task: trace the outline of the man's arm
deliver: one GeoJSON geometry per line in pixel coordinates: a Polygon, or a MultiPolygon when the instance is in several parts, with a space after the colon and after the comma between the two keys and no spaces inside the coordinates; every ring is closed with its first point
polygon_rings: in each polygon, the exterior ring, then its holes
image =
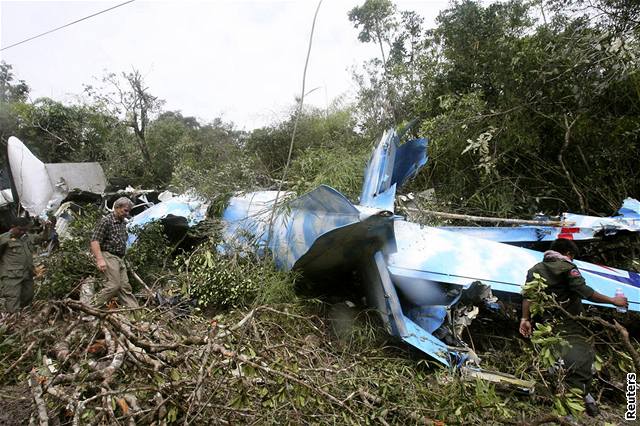
{"type": "Polygon", "coordinates": [[[568,272],[569,286],[583,298],[598,303],[604,303],[627,308],[628,306],[628,299],[624,296],[608,297],[596,291],[587,285],[583,277],[577,268],[573,268],[568,272]]]}
{"type": "Polygon", "coordinates": [[[609,297],[594,291],[589,300],[594,302],[611,304],[615,306],[628,308],[628,301],[626,296],[609,297]]]}
{"type": "Polygon", "coordinates": [[[100,245],[100,241],[104,240],[106,232],[106,225],[104,217],[98,223],[94,231],[90,241],[90,249],[96,261],[97,266],[100,271],[105,272],[106,270],[106,263],[103,256],[100,245]]]}
{"type": "Polygon", "coordinates": [[[530,318],[530,301],[523,298],[522,307],[522,315],[519,330],[521,334],[525,337],[530,337],[532,332],[532,328],[530,318]]]}
{"type": "Polygon", "coordinates": [[[90,248],[93,255],[96,260],[96,263],[98,268],[101,272],[105,272],[106,268],[106,263],[102,254],[102,253],[99,242],[93,239],[90,243],[90,248]]]}

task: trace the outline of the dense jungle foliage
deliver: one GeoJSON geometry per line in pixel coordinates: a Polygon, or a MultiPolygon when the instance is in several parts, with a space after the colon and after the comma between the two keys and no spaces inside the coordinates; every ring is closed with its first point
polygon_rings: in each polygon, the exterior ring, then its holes
{"type": "MultiPolygon", "coordinates": [[[[454,0],[429,29],[415,12],[399,10],[390,0],[366,0],[346,16],[358,31],[359,41],[376,44],[380,53],[353,73],[359,90],[353,102],[337,99],[326,109],[292,106],[284,120],[246,132],[219,118],[197,119],[179,111],[167,111],[139,72],[105,74],[98,84],[86,85],[79,102],[70,105],[46,98],[30,99],[28,83],[15,76],[10,64],[0,63],[0,140],[16,135],[44,162],[99,161],[112,184],[196,192],[209,199],[218,214],[233,190],[278,189],[301,193],[326,183],[357,202],[366,160],[385,128],[406,131],[404,138],[429,138],[429,162],[403,192],[436,194],[415,198],[428,207],[460,213],[528,218],[537,211],[552,215],[564,212],[611,215],[626,197],[640,198],[640,73],[640,4],[631,0],[510,0],[486,4],[470,0],[454,0]]],[[[214,216],[190,231],[188,251],[166,237],[158,223],[138,230],[138,243],[127,255],[134,289],[150,305],[134,320],[117,311],[101,324],[86,322],[86,314],[99,315],[76,302],[82,280],[96,271],[85,245],[99,211],[87,208],[78,216],[60,250],[43,261],[49,270],[40,283],[31,320],[0,324],[1,390],[15,396],[17,407],[28,412],[18,387],[28,376],[20,367],[38,365],[38,374],[48,375],[39,348],[68,344],[59,367],[71,398],[48,394],[50,410],[58,410],[60,422],[77,424],[135,420],[143,424],[218,420],[222,423],[277,423],[402,424],[539,424],[584,410],[579,396],[551,385],[545,370],[556,361],[550,348],[557,336],[541,328],[532,343],[517,337],[517,305],[504,307],[501,315],[474,321],[466,341],[483,357],[483,365],[544,384],[533,398],[480,381],[463,380],[389,340],[374,314],[328,300],[303,299],[297,276],[275,270],[273,264],[250,257],[224,257],[214,248],[220,241],[219,224],[214,216]],[[101,341],[104,347],[119,329],[130,347],[148,349],[122,365],[123,379],[108,391],[88,382],[97,376],[88,351],[101,341]],[[76,396],[85,402],[68,409],[76,396]]],[[[598,355],[598,398],[611,414],[591,423],[620,420],[625,374],[637,366],[613,329],[597,324],[592,327],[598,355]]],[[[637,252],[621,260],[630,270],[639,266],[637,252]]],[[[612,312],[606,320],[630,318],[612,312]]]]}
{"type": "Polygon", "coordinates": [[[484,5],[473,0],[455,1],[438,16],[435,27],[427,29],[421,17],[412,11],[400,11],[389,0],[369,0],[349,13],[361,41],[378,44],[381,54],[364,64],[353,76],[360,87],[355,104],[337,100],[326,111],[306,107],[297,118],[295,108],[285,120],[246,133],[215,117],[205,123],[176,111],[164,111],[164,102],[153,95],[138,72],[105,75],[98,85],[86,85],[82,103],[65,104],[46,98],[30,100],[28,83],[13,75],[10,64],[1,64],[0,133],[3,143],[12,134],[24,141],[42,161],[101,161],[111,180],[145,186],[195,188],[210,196],[243,188],[274,187],[283,174],[295,119],[299,120],[285,189],[304,191],[320,183],[332,185],[354,199],[358,195],[363,162],[384,129],[412,124],[410,135],[430,138],[429,163],[409,189],[416,192],[433,187],[441,204],[461,212],[528,217],[538,211],[553,214],[565,211],[611,214],[626,196],[638,197],[640,174],[637,167],[639,127],[638,21],[640,6],[629,0],[511,0],[484,5]]]}

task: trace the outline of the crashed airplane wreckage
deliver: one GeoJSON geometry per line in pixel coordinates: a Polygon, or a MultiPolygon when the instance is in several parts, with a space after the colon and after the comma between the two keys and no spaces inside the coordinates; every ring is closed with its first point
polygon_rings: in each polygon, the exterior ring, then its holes
{"type": "MultiPolygon", "coordinates": [[[[167,228],[175,229],[176,234],[185,233],[187,228],[194,226],[205,218],[208,205],[202,198],[191,192],[177,196],[168,191],[161,192],[153,190],[136,190],[130,187],[113,193],[106,193],[107,181],[101,165],[95,162],[73,163],[44,163],[33,154],[22,141],[13,136],[8,139],[7,156],[11,182],[17,196],[17,201],[22,208],[32,216],[45,219],[50,213],[57,218],[56,231],[63,238],[66,234],[67,225],[75,219],[69,212],[81,208],[73,202],[93,202],[102,204],[105,208],[117,198],[121,196],[129,196],[135,203],[133,211],[135,215],[128,223],[129,231],[153,221],[162,221],[167,232],[167,228]]],[[[0,207],[15,202],[10,188],[0,190],[0,207]]],[[[127,244],[131,246],[136,240],[135,232],[130,232],[127,244]]]]}
{"type": "MultiPolygon", "coordinates": [[[[308,278],[329,276],[334,272],[354,270],[361,274],[366,290],[367,303],[378,311],[389,332],[446,366],[481,372],[474,366],[475,354],[458,339],[455,345],[445,343],[447,313],[455,315],[461,300],[473,293],[476,302],[493,303],[492,292],[498,295],[520,294],[528,269],[542,259],[543,253],[439,228],[409,222],[394,213],[395,191],[427,162],[426,139],[416,139],[399,146],[399,139],[394,131],[387,131],[374,151],[365,172],[364,182],[359,205],[355,205],[337,191],[324,185],[298,198],[289,199],[273,207],[280,195],[273,190],[241,194],[232,198],[223,214],[225,246],[221,250],[253,249],[260,254],[271,253],[278,267],[285,270],[300,270],[308,278]]],[[[630,310],[640,311],[640,274],[577,261],[578,266],[589,285],[601,293],[612,295],[619,286],[628,297],[630,310]]]]}
{"type": "Polygon", "coordinates": [[[55,210],[68,195],[73,190],[96,194],[101,194],[106,190],[107,182],[103,170],[99,163],[92,162],[78,163],[44,163],[40,160],[17,138],[12,136],[8,139],[7,148],[7,156],[11,178],[19,202],[23,208],[33,216],[40,216],[55,210]]]}
{"type": "Polygon", "coordinates": [[[524,225],[512,227],[471,227],[459,226],[439,227],[452,232],[456,232],[475,237],[495,241],[514,244],[526,243],[547,242],[560,238],[585,241],[613,235],[624,232],[630,232],[634,233],[640,231],[640,202],[632,198],[626,198],[616,216],[606,217],[599,217],[565,213],[560,218],[561,226],[549,226],[544,224],[549,217],[538,217],[539,225],[524,225]]]}

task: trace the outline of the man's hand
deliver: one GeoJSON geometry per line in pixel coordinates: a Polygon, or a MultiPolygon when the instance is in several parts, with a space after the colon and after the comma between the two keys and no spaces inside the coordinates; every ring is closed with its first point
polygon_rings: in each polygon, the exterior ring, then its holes
{"type": "Polygon", "coordinates": [[[532,326],[530,320],[524,319],[525,318],[521,319],[520,324],[519,331],[521,335],[527,338],[531,337],[532,331],[532,326]]]}
{"type": "Polygon", "coordinates": [[[616,296],[612,298],[612,304],[616,306],[621,307],[628,308],[628,300],[626,296],[616,296]]]}
{"type": "Polygon", "coordinates": [[[105,272],[106,270],[106,261],[104,260],[105,259],[101,257],[97,259],[96,258],[96,263],[97,267],[101,272],[105,272]]]}

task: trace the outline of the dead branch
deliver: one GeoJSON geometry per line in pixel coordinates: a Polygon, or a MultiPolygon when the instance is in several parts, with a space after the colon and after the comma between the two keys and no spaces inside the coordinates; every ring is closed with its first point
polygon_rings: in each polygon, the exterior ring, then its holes
{"type": "Polygon", "coordinates": [[[442,218],[463,220],[473,222],[481,222],[504,223],[526,225],[546,226],[563,227],[575,225],[573,222],[559,221],[542,221],[534,220],[514,219],[491,217],[487,217],[441,212],[408,207],[401,207],[406,211],[414,213],[419,213],[442,218]]]}
{"type": "Polygon", "coordinates": [[[4,375],[8,375],[13,369],[14,368],[28,356],[31,352],[37,341],[33,341],[27,348],[21,356],[11,365],[3,372],[4,375]]]}
{"type": "Polygon", "coordinates": [[[40,426],[48,426],[49,422],[47,411],[46,404],[42,397],[43,392],[39,380],[38,376],[35,369],[30,372],[30,376],[28,380],[29,385],[31,388],[34,401],[37,409],[37,413],[39,421],[40,426]]]}
{"type": "Polygon", "coordinates": [[[573,320],[580,322],[584,322],[595,323],[600,325],[619,334],[623,345],[631,357],[634,365],[635,371],[640,371],[640,355],[630,340],[628,330],[623,326],[614,320],[613,324],[598,317],[594,317],[583,315],[574,315],[568,312],[563,306],[556,302],[553,303],[553,307],[559,309],[564,315],[573,320]]]}
{"type": "Polygon", "coordinates": [[[631,342],[629,336],[628,330],[623,326],[614,320],[613,324],[598,317],[580,316],[571,315],[567,313],[572,319],[579,321],[585,321],[599,324],[608,329],[617,332],[621,339],[623,345],[631,357],[634,365],[635,371],[640,371],[640,355],[631,342]]]}
{"type": "Polygon", "coordinates": [[[212,350],[228,358],[234,359],[250,365],[255,368],[263,371],[269,374],[276,375],[292,381],[326,398],[351,414],[355,416],[355,413],[347,406],[334,396],[320,388],[309,384],[285,372],[274,370],[268,367],[250,360],[249,358],[243,355],[227,349],[223,346],[218,344],[212,344],[212,350]]]}
{"type": "MultiPolygon", "coordinates": [[[[116,345],[115,343],[111,343],[109,348],[111,353],[115,346],[115,353],[112,360],[111,364],[102,371],[103,375],[103,386],[107,386],[112,379],[115,373],[121,366],[124,360],[125,352],[125,348],[121,345],[116,345]]],[[[105,329],[105,340],[109,341],[106,336],[111,334],[105,329]]]]}
{"type": "Polygon", "coordinates": [[[189,398],[190,403],[187,412],[185,416],[185,424],[188,424],[189,416],[194,404],[199,404],[201,397],[201,388],[203,381],[205,377],[205,373],[208,373],[208,369],[206,367],[210,354],[211,354],[212,344],[211,339],[205,349],[204,357],[201,361],[197,380],[193,391],[189,398]]]}
{"type": "Polygon", "coordinates": [[[130,272],[136,281],[137,281],[143,286],[147,293],[149,297],[153,298],[155,295],[151,289],[148,286],[133,269],[133,268],[129,267],[129,264],[127,263],[128,268],[128,272],[130,272]]]}
{"type": "Polygon", "coordinates": [[[105,311],[94,308],[73,300],[67,300],[62,303],[71,308],[79,310],[109,322],[109,324],[125,335],[132,342],[150,352],[158,352],[177,349],[182,346],[206,344],[207,339],[200,337],[188,337],[179,342],[167,344],[158,344],[147,341],[137,337],[132,331],[118,320],[115,313],[109,311],[105,311]]]}

